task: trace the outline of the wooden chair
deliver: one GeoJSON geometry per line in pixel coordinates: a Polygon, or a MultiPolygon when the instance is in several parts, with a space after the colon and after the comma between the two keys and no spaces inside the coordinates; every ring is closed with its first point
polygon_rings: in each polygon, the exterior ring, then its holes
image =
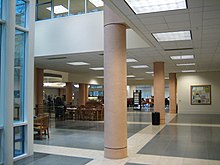
{"type": "Polygon", "coordinates": [[[40,138],[41,139],[42,139],[42,135],[45,135],[46,136],[47,134],[49,139],[49,116],[47,115],[42,115],[44,116],[40,116],[34,119],[34,131],[38,132],[38,134],[40,138]]]}

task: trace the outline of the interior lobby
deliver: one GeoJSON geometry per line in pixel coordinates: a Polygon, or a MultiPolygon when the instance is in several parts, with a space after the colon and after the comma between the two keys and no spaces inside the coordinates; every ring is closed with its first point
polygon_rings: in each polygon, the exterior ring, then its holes
{"type": "Polygon", "coordinates": [[[0,165],[73,165],[190,165],[220,165],[220,19],[220,0],[212,0],[97,0],[0,0],[0,76],[1,80],[0,103],[0,165]]]}

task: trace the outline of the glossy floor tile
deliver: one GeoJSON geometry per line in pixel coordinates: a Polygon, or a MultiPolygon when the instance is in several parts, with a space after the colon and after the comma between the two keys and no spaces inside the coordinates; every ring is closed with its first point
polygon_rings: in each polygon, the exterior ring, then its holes
{"type": "MultiPolygon", "coordinates": [[[[77,148],[90,149],[99,150],[103,150],[104,148],[104,123],[100,122],[74,121],[62,121],[56,120],[54,124],[54,128],[50,128],[50,139],[46,138],[42,140],[35,140],[34,143],[37,144],[41,144],[59,146],[77,148]]],[[[148,126],[147,124],[128,124],[128,137],[130,137],[135,134],[139,131],[148,126]]]]}
{"type": "Polygon", "coordinates": [[[88,163],[88,162],[92,160],[93,159],[83,158],[75,157],[65,156],[55,155],[40,153],[35,152],[33,156],[20,160],[15,162],[14,165],[74,165],[84,165],[88,163]]]}
{"type": "Polygon", "coordinates": [[[212,114],[203,114],[199,115],[187,114],[179,114],[170,122],[173,123],[182,123],[199,124],[220,124],[220,115],[212,114]]]}
{"type": "Polygon", "coordinates": [[[220,160],[220,128],[214,127],[207,127],[185,126],[175,126],[171,125],[173,126],[167,126],[161,131],[147,144],[137,153],[141,154],[145,154],[158,155],[168,156],[181,157],[192,158],[207,159],[216,160],[220,160]]]}
{"type": "Polygon", "coordinates": [[[205,116],[201,115],[178,115],[176,118],[176,115],[166,113],[165,119],[166,124],[157,126],[151,124],[151,112],[141,111],[134,111],[130,109],[128,113],[128,157],[116,160],[114,159],[108,159],[104,157],[103,144],[103,132],[104,128],[103,121],[96,122],[80,121],[58,121],[52,120],[50,130],[51,134],[51,138],[40,141],[35,140],[34,149],[35,152],[53,155],[67,156],[70,157],[86,158],[90,160],[86,165],[220,165],[219,155],[220,151],[219,141],[220,137],[220,124],[217,123],[220,121],[219,115],[214,116],[210,115],[205,116]]]}

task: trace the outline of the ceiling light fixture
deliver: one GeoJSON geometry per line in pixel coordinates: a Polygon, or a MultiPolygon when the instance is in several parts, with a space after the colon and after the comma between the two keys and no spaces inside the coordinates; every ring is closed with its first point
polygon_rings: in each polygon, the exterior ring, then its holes
{"type": "Polygon", "coordinates": [[[92,70],[96,70],[96,71],[100,70],[104,70],[104,67],[98,67],[94,68],[89,68],[92,70]]]}
{"type": "Polygon", "coordinates": [[[66,64],[77,66],[88,65],[89,65],[91,64],[84,62],[70,62],[66,64]]]}
{"type": "Polygon", "coordinates": [[[91,3],[97,7],[101,7],[105,5],[104,4],[102,0],[89,0],[91,3]]]}
{"type": "Polygon", "coordinates": [[[188,40],[192,40],[191,35],[191,31],[178,31],[174,32],[165,32],[153,33],[153,35],[156,39],[158,42],[171,41],[175,41],[188,40]]]}
{"type": "Polygon", "coordinates": [[[131,67],[136,69],[143,68],[149,68],[149,66],[145,65],[134,65],[136,66],[131,66],[131,67]]]}
{"type": "Polygon", "coordinates": [[[194,59],[194,55],[179,55],[177,56],[171,56],[169,57],[173,60],[183,60],[194,59]]]}
{"type": "Polygon", "coordinates": [[[182,70],[182,72],[186,73],[191,72],[197,72],[194,70],[182,70]]]}
{"type": "Polygon", "coordinates": [[[150,0],[125,0],[126,2],[136,14],[149,13],[155,12],[168,11],[172,10],[185,9],[187,8],[186,1],[184,0],[150,0]]]}
{"type": "Polygon", "coordinates": [[[131,58],[132,59],[126,59],[127,64],[128,63],[133,62],[139,62],[135,59],[131,58]]]}
{"type": "Polygon", "coordinates": [[[194,66],[196,64],[194,63],[184,63],[180,64],[175,64],[178,66],[194,66]]]}
{"type": "Polygon", "coordinates": [[[43,86],[46,87],[58,87],[59,88],[60,87],[61,88],[67,85],[65,84],[67,83],[57,82],[55,83],[43,83],[43,86]]]}
{"type": "MultiPolygon", "coordinates": [[[[54,6],[54,13],[56,14],[67,13],[68,11],[68,9],[61,5],[56,5],[58,6],[54,6]]],[[[47,7],[46,9],[50,11],[51,11],[51,7],[47,7]]]]}
{"type": "Polygon", "coordinates": [[[127,75],[127,78],[134,78],[136,76],[132,75],[127,75]]]}
{"type": "Polygon", "coordinates": [[[105,77],[103,76],[96,76],[96,78],[100,78],[101,79],[105,77]]]}
{"type": "Polygon", "coordinates": [[[144,80],[144,78],[135,78],[135,80],[144,80]]]}

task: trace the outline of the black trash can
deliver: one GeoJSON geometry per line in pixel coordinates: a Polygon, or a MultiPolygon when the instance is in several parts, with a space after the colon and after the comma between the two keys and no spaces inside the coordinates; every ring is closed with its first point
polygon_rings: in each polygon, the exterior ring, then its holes
{"type": "Polygon", "coordinates": [[[160,112],[152,112],[152,125],[160,125],[160,112]]]}

